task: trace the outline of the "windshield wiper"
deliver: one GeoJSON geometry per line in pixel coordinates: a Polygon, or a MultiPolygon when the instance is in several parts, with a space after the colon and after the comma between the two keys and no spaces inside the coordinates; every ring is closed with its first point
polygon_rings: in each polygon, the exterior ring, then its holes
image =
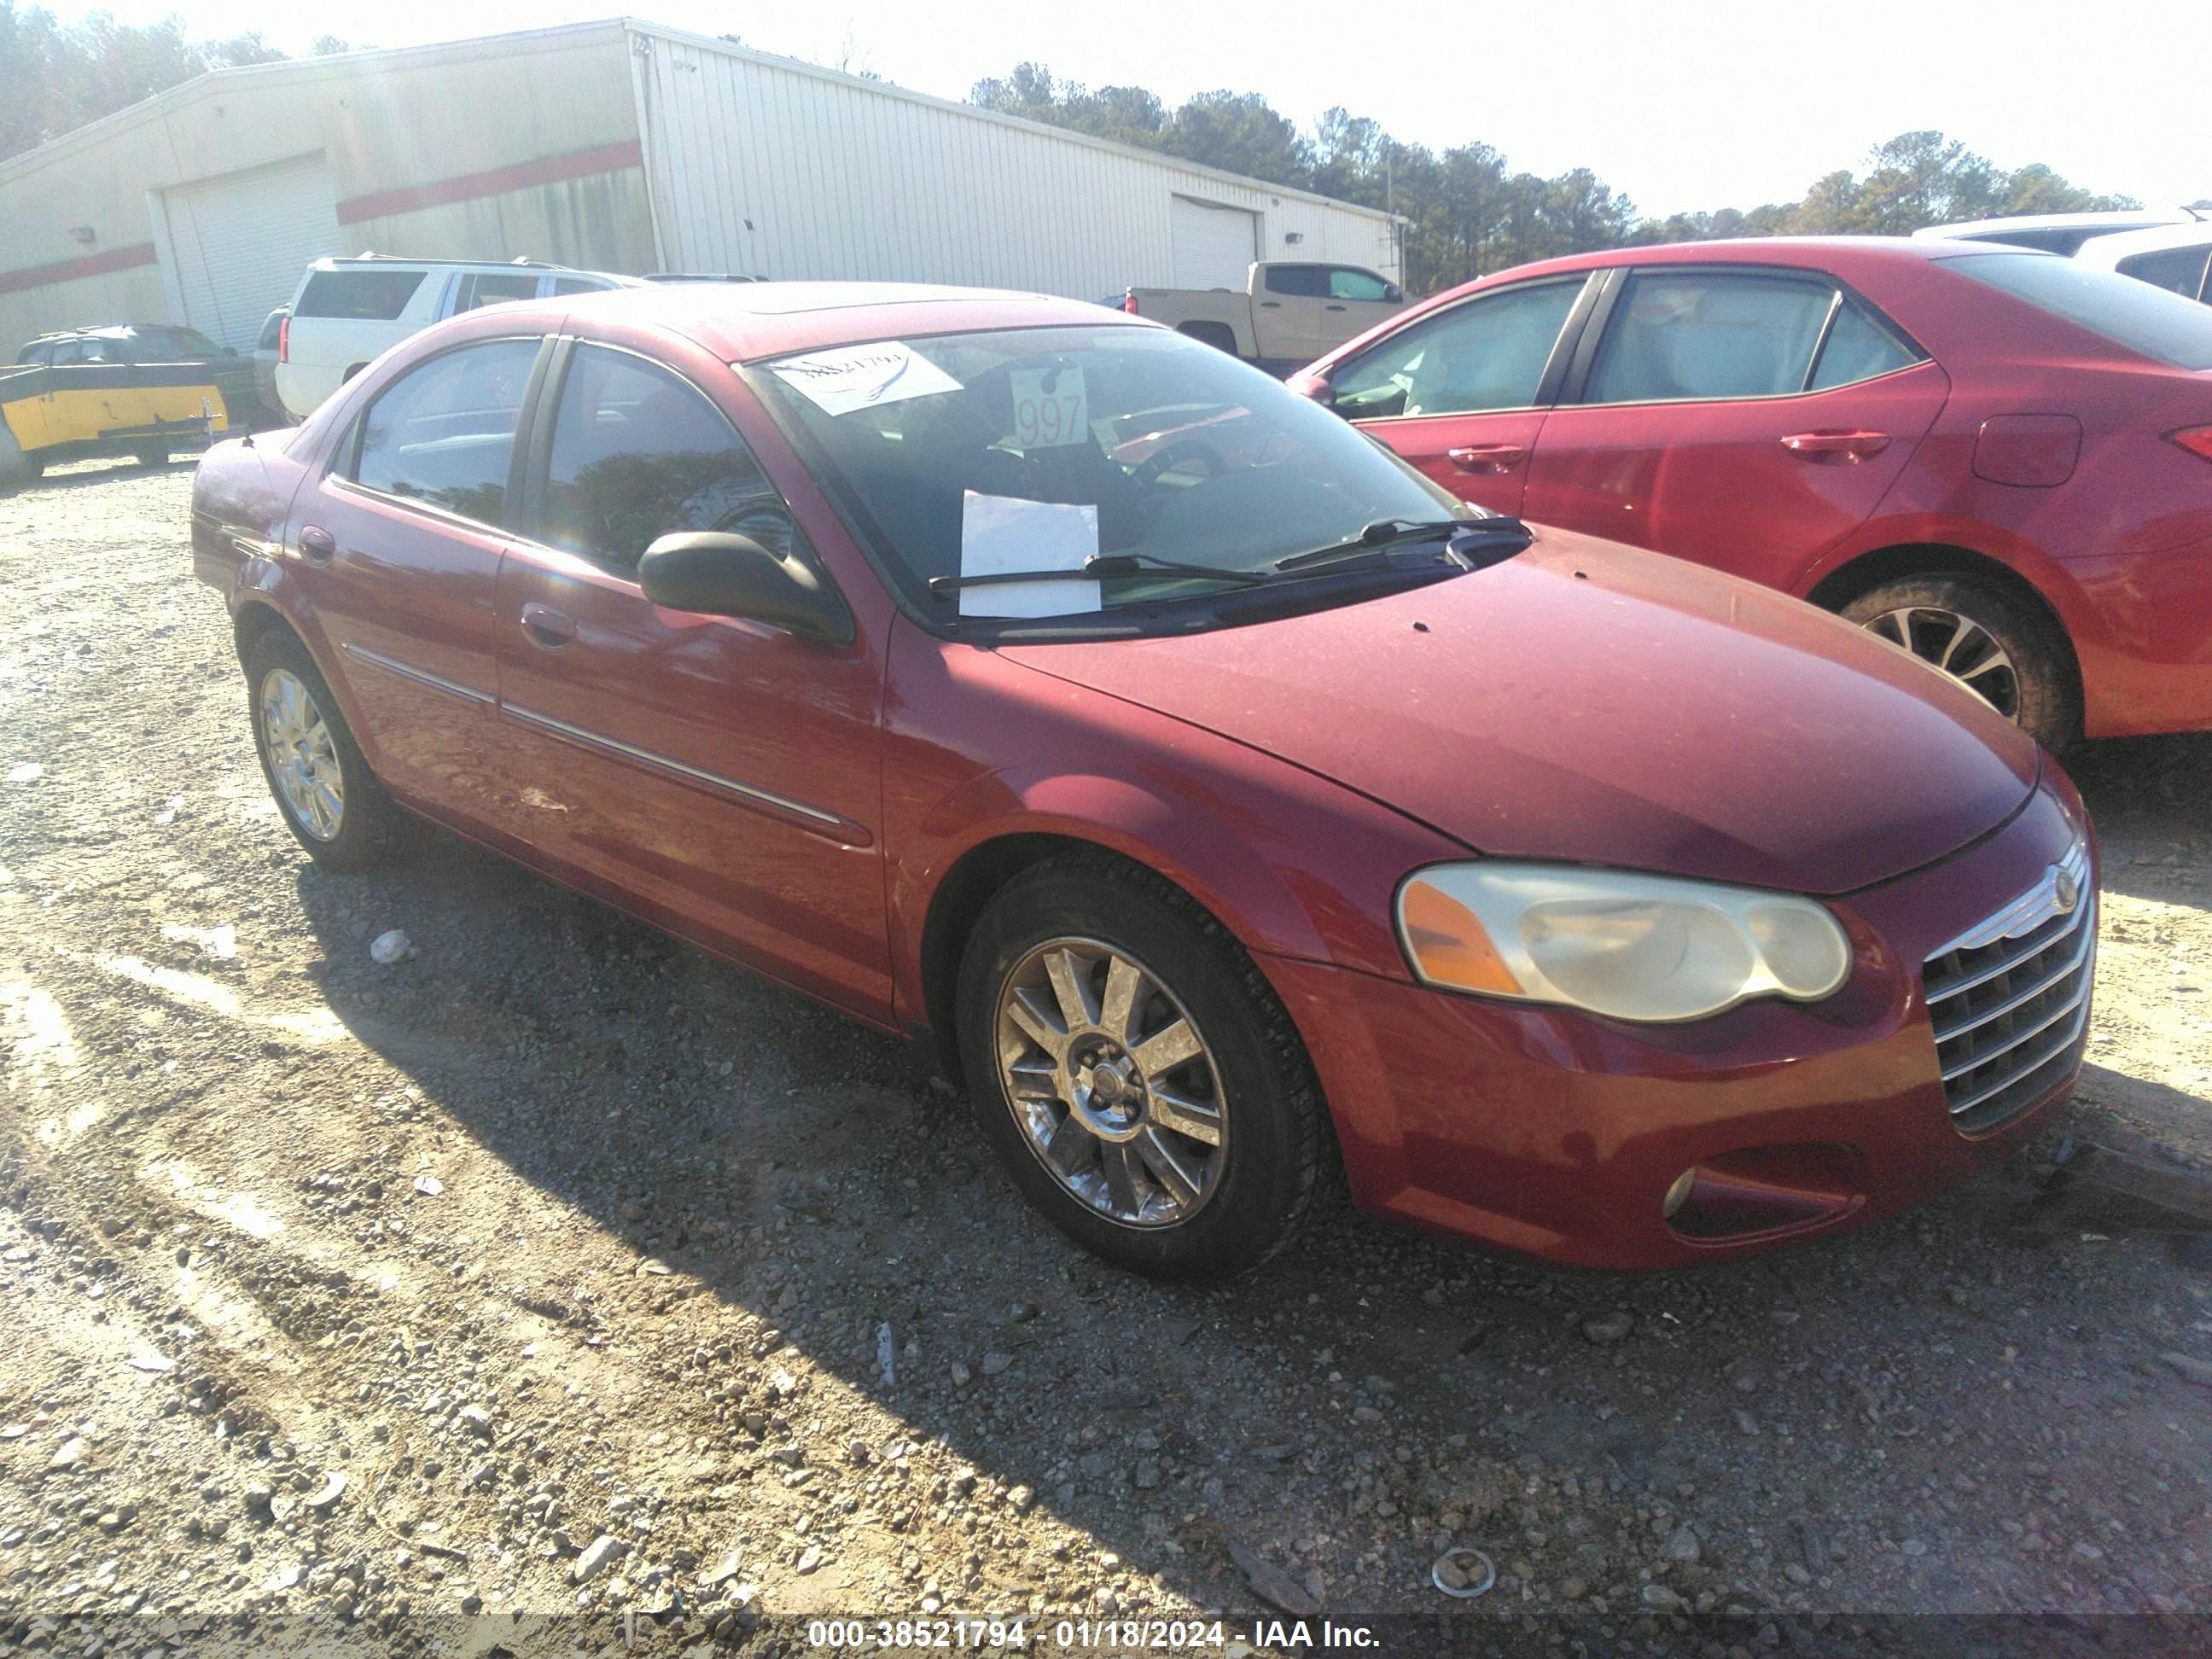
{"type": "Polygon", "coordinates": [[[1449,546],[1455,552],[1470,536],[1480,536],[1489,544],[1502,539],[1512,542],[1516,551],[1533,539],[1522,521],[1509,515],[1479,518],[1456,518],[1426,520],[1397,518],[1377,520],[1365,526],[1358,536],[1276,560],[1271,568],[1277,573],[1319,568],[1360,558],[1398,543],[1419,538],[1449,537],[1449,546]]]}
{"type": "Polygon", "coordinates": [[[933,597],[945,598],[967,588],[1028,581],[1085,580],[1130,576],[1155,572],[1189,575],[1239,586],[1254,585],[1272,580],[1271,573],[1225,568],[1174,560],[1139,553],[1092,555],[1080,568],[994,573],[973,575],[942,575],[931,578],[927,585],[933,597]]]}

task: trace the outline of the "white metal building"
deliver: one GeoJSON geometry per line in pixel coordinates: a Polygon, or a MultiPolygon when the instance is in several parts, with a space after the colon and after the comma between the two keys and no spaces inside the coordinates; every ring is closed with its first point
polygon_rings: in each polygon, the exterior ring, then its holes
{"type": "Polygon", "coordinates": [[[46,328],[167,318],[245,348],[313,258],[372,250],[423,257],[548,259],[587,268],[737,272],[775,277],[906,280],[1015,287],[1092,300],[1136,286],[1240,286],[1253,258],[1328,259],[1400,276],[1395,224],[1389,215],[630,19],[216,71],[0,164],[0,350],[46,328]]]}

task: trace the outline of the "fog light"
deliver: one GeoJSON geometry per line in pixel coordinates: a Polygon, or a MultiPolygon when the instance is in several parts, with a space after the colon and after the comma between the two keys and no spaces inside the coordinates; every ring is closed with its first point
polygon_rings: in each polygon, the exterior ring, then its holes
{"type": "Polygon", "coordinates": [[[1687,1200],[1694,1185],[1698,1171],[1694,1166],[1682,1173],[1669,1188],[1662,1202],[1662,1218],[1672,1219],[1687,1200]]]}

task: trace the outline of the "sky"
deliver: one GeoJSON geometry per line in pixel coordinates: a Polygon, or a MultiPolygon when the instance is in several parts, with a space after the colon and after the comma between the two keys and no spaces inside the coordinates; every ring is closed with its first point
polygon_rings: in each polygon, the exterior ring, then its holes
{"type": "MultiPolygon", "coordinates": [[[[757,49],[872,70],[889,81],[950,99],[1026,59],[1084,83],[1148,86],[1170,105],[1201,90],[1256,91],[1301,124],[1335,104],[1374,118],[1401,141],[1443,148],[1478,139],[1504,152],[1512,167],[1547,175],[1584,165],[1652,215],[1794,200],[1821,173],[1860,166],[1871,146],[1900,131],[1936,126],[2006,168],[2042,161],[2079,185],[2165,205],[2212,197],[2211,94],[2212,1],[1857,0],[1819,6],[1792,0],[1582,0],[1516,5],[1462,0],[1399,0],[1392,6],[1334,6],[1311,0],[969,0],[949,6],[905,0],[822,0],[803,6],[635,0],[636,15],[707,34],[734,33],[757,49]]],[[[340,9],[269,0],[45,0],[65,18],[102,9],[131,23],[180,11],[196,36],[258,31],[289,52],[328,32],[365,45],[408,45],[611,15],[609,0],[475,0],[465,7],[408,0],[340,9]]]]}

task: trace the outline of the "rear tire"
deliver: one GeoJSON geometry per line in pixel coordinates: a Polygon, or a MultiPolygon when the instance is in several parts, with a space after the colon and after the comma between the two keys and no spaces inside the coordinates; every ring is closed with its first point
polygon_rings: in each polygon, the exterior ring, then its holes
{"type": "Polygon", "coordinates": [[[150,470],[166,467],[170,461],[170,453],[165,448],[141,448],[133,453],[138,466],[150,470]]]}
{"type": "Polygon", "coordinates": [[[2032,734],[2048,750],[2060,755],[2080,740],[2082,718],[2081,696],[2072,657],[2063,635],[2030,606],[1992,584],[1968,576],[1934,574],[1901,578],[1883,583],[1844,605],[1840,615],[1941,669],[2032,734]]]}
{"type": "Polygon", "coordinates": [[[0,422],[0,493],[10,493],[28,486],[43,474],[43,462],[24,453],[11,430],[0,422]]]}
{"type": "Polygon", "coordinates": [[[1297,1033],[1272,989],[1228,931],[1182,892],[1145,870],[1109,855],[1073,854],[1024,871],[994,897],[977,921],[962,959],[957,1012],[963,1061],[981,1129],[1028,1200],[1076,1243],[1115,1265],[1158,1279],[1216,1281],[1252,1270],[1291,1242],[1308,1218],[1330,1142],[1319,1087],[1297,1033]],[[1037,1028],[1041,1023],[1059,1055],[1027,1035],[1037,1028]],[[1069,1018],[1070,994],[1089,1011],[1069,1018]],[[1128,976],[1116,1008],[1115,975],[1128,976]]]}
{"type": "Polygon", "coordinates": [[[371,771],[338,710],[337,703],[304,645],[287,629],[279,627],[263,635],[249,650],[246,664],[251,724],[265,780],[287,826],[315,862],[339,871],[366,870],[387,861],[401,842],[404,819],[371,771]]]}
{"type": "Polygon", "coordinates": [[[1178,331],[1200,342],[1214,347],[1234,357],[1239,356],[1233,331],[1224,325],[1206,322],[1194,322],[1182,325],[1178,331]]]}

